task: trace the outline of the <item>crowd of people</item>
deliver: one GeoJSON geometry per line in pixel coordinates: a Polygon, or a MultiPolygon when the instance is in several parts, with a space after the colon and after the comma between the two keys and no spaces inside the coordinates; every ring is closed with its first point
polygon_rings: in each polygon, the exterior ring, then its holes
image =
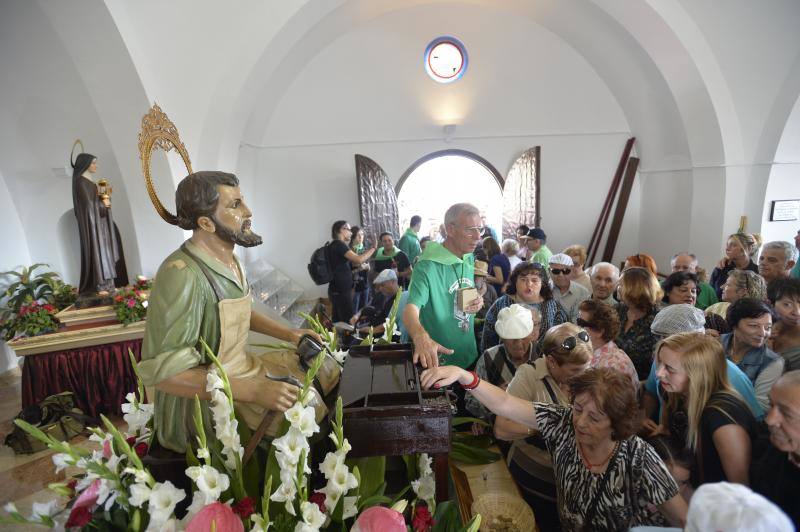
{"type": "MultiPolygon", "coordinates": [[[[460,411],[490,422],[522,494],[533,509],[541,530],[619,530],[637,526],[683,526],[696,501],[712,499],[696,495],[718,484],[722,493],[758,497],[751,491],[725,487],[730,483],[752,488],[766,506],[776,506],[798,526],[800,511],[795,489],[800,486],[800,230],[794,242],[761,242],[757,234],[735,233],[727,239],[723,258],[706,273],[693,252],[677,251],[663,275],[653,257],[642,252],[626,258],[621,269],[607,261],[588,266],[586,248],[574,244],[555,254],[548,248],[545,230],[520,225],[513,238],[499,239],[474,205],[455,204],[445,213],[442,242],[419,242],[420,218],[415,216],[396,248],[392,234],[380,235],[381,253],[369,262],[376,250],[348,240],[350,228],[344,221],[334,224],[333,236],[342,242],[331,255],[343,281],[329,289],[336,319],[356,320],[367,289],[386,299],[402,291],[402,334],[414,343],[414,360],[423,366],[423,386],[453,386],[460,411]],[[388,281],[392,289],[372,288],[388,281]]],[[[373,322],[382,324],[383,310],[373,322]]]]}

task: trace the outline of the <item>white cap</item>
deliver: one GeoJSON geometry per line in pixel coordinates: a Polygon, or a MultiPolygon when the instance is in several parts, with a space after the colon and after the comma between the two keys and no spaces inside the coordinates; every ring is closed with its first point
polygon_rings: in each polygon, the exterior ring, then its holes
{"type": "Polygon", "coordinates": [[[397,275],[393,269],[388,268],[381,271],[374,280],[372,284],[378,284],[389,281],[397,281],[398,279],[397,275]]]}
{"type": "Polygon", "coordinates": [[[495,325],[495,329],[500,338],[509,340],[526,338],[533,330],[533,317],[530,309],[518,304],[514,304],[504,308],[499,311],[497,320],[495,325]]]}
{"type": "Polygon", "coordinates": [[[571,267],[574,266],[574,262],[572,258],[568,255],[563,253],[559,253],[551,256],[549,260],[549,264],[554,264],[571,267]]]}
{"type": "Polygon", "coordinates": [[[791,520],[773,503],[743,485],[724,482],[701,485],[692,497],[687,516],[685,531],[689,532],[714,531],[737,532],[790,532],[794,530],[791,520]]]}

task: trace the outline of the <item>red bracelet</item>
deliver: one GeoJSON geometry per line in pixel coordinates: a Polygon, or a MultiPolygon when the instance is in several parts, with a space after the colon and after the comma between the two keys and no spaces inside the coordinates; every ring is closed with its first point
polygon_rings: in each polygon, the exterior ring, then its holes
{"type": "Polygon", "coordinates": [[[476,388],[478,388],[477,387],[481,381],[480,377],[473,371],[468,372],[473,376],[473,378],[472,382],[466,385],[462,385],[463,390],[472,390],[476,388]]]}

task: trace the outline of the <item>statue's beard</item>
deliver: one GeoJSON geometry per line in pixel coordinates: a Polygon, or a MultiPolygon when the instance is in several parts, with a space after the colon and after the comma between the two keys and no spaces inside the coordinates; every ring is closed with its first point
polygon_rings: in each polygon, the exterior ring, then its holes
{"type": "Polygon", "coordinates": [[[250,230],[250,220],[246,220],[238,231],[230,228],[222,223],[214,217],[210,217],[215,224],[215,234],[224,241],[245,247],[254,247],[262,244],[263,240],[261,236],[255,233],[250,230]]]}

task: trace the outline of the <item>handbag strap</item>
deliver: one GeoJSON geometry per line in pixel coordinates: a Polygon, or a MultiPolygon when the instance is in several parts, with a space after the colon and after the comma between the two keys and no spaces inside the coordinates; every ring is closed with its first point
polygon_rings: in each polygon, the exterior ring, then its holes
{"type": "Polygon", "coordinates": [[[616,463],[616,459],[619,452],[620,446],[618,446],[600,481],[600,482],[587,512],[584,522],[583,530],[586,531],[592,530],[591,523],[595,515],[600,498],[608,482],[611,473],[616,463]]]}

